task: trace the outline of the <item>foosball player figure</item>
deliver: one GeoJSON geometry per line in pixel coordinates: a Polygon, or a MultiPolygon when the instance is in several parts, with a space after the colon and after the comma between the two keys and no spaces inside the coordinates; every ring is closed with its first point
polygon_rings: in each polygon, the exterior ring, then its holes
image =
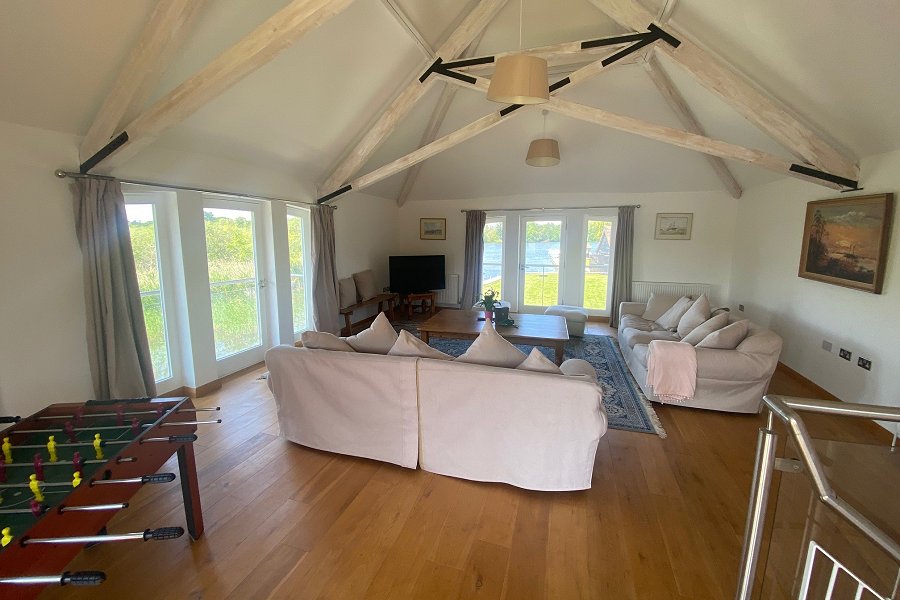
{"type": "Polygon", "coordinates": [[[73,466],[75,471],[83,471],[84,462],[81,456],[79,451],[76,450],[73,455],[73,466]]]}
{"type": "Polygon", "coordinates": [[[66,421],[64,425],[64,431],[68,437],[70,443],[77,443],[77,439],[76,434],[74,430],[74,427],[71,421],[66,421]]]}
{"type": "Polygon", "coordinates": [[[138,436],[141,431],[141,425],[137,418],[132,418],[131,425],[131,431],[134,436],[138,436]]]}
{"type": "Polygon", "coordinates": [[[7,480],[6,471],[5,461],[0,461],[0,483],[6,483],[7,480]]]}
{"type": "Polygon", "coordinates": [[[73,479],[72,484],[73,488],[77,488],[81,483],[82,482],[81,473],[77,471],[73,473],[73,479]]]}
{"type": "Polygon", "coordinates": [[[41,490],[39,481],[37,479],[35,474],[31,474],[29,477],[29,487],[34,495],[34,499],[38,502],[43,502],[45,498],[44,497],[41,490]]]}
{"type": "Polygon", "coordinates": [[[4,527],[2,530],[2,539],[0,539],[0,544],[4,547],[8,545],[13,539],[13,537],[11,533],[11,529],[8,527],[4,527]]]}
{"type": "Polygon", "coordinates": [[[102,442],[100,433],[95,433],[93,442],[93,446],[95,450],[96,458],[98,460],[104,459],[104,455],[102,449],[102,442]]]}
{"type": "Polygon", "coordinates": [[[73,419],[75,427],[80,427],[82,420],[84,412],[84,407],[80,407],[75,410],[73,419]]]}
{"type": "Polygon", "coordinates": [[[124,406],[120,404],[115,407],[116,419],[116,426],[122,426],[124,422],[124,406]]]}
{"type": "Polygon", "coordinates": [[[35,453],[34,458],[33,467],[34,465],[34,472],[38,480],[43,481],[45,480],[43,468],[42,459],[40,453],[35,453]]]}
{"type": "Polygon", "coordinates": [[[12,446],[9,440],[9,437],[3,437],[2,450],[4,457],[5,463],[13,463],[12,450],[12,446]]]}
{"type": "Polygon", "coordinates": [[[52,435],[48,437],[47,450],[48,448],[49,458],[50,462],[57,462],[58,458],[56,448],[55,436],[52,435]]]}
{"type": "Polygon", "coordinates": [[[38,517],[44,512],[44,508],[42,504],[34,499],[30,499],[30,506],[32,514],[36,517],[38,517]]]}

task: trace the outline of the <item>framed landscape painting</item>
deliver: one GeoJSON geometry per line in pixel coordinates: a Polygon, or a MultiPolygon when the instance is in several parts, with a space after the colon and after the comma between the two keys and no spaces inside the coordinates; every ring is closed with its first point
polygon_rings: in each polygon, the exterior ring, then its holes
{"type": "Polygon", "coordinates": [[[420,218],[420,239],[425,240],[446,240],[446,218],[420,218]]]}
{"type": "Polygon", "coordinates": [[[691,238],[693,213],[657,213],[656,218],[655,235],[655,239],[662,240],[690,240],[691,238]]]}
{"type": "Polygon", "coordinates": [[[799,272],[800,277],[862,290],[878,294],[882,289],[893,211],[893,194],[882,194],[808,202],[807,207],[799,272]]]}

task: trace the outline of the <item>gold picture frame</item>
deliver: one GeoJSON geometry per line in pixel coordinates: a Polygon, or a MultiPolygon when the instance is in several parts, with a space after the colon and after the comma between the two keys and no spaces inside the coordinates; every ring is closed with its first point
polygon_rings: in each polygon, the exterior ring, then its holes
{"type": "Polygon", "coordinates": [[[420,240],[446,240],[446,218],[420,218],[420,240]]]}
{"type": "Polygon", "coordinates": [[[882,290],[893,214],[893,193],[879,194],[808,202],[804,226],[799,277],[880,294],[882,290]]]}

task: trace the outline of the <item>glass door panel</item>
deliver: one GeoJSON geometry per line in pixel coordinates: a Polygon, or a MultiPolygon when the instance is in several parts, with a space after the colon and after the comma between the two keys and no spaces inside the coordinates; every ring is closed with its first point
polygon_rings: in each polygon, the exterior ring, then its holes
{"type": "Polygon", "coordinates": [[[127,204],[126,209],[133,252],[145,323],[155,380],[159,382],[172,377],[171,357],[167,332],[164,297],[163,299],[155,208],[153,204],[127,204]]]}
{"type": "Polygon", "coordinates": [[[205,208],[204,212],[214,336],[217,360],[261,345],[263,336],[258,287],[254,211],[233,209],[205,208]]]}
{"type": "Polygon", "coordinates": [[[609,310],[609,302],[608,304],[610,263],[612,247],[612,227],[613,223],[609,220],[603,220],[587,219],[586,245],[584,255],[584,281],[583,304],[585,308],[605,312],[609,310]]]}
{"type": "Polygon", "coordinates": [[[526,218],[522,219],[522,250],[520,254],[522,258],[519,297],[519,305],[526,310],[530,307],[532,311],[559,303],[559,287],[562,274],[563,221],[559,219],[526,218]]]}
{"type": "Polygon", "coordinates": [[[288,213],[287,217],[290,267],[290,277],[292,301],[292,313],[293,329],[295,334],[308,330],[310,326],[307,277],[309,275],[307,267],[307,226],[308,220],[301,215],[288,213]]]}
{"type": "Polygon", "coordinates": [[[489,220],[485,225],[483,232],[482,292],[492,289],[496,292],[497,296],[502,299],[502,279],[503,245],[503,220],[489,220]]]}

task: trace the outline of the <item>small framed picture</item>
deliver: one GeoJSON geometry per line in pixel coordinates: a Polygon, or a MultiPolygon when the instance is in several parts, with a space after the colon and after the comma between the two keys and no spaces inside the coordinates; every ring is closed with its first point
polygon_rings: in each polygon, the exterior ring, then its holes
{"type": "Polygon", "coordinates": [[[655,235],[655,239],[660,240],[691,240],[693,213],[657,213],[656,218],[655,235]]]}
{"type": "Polygon", "coordinates": [[[446,240],[446,218],[420,218],[420,239],[425,240],[446,240]]]}

